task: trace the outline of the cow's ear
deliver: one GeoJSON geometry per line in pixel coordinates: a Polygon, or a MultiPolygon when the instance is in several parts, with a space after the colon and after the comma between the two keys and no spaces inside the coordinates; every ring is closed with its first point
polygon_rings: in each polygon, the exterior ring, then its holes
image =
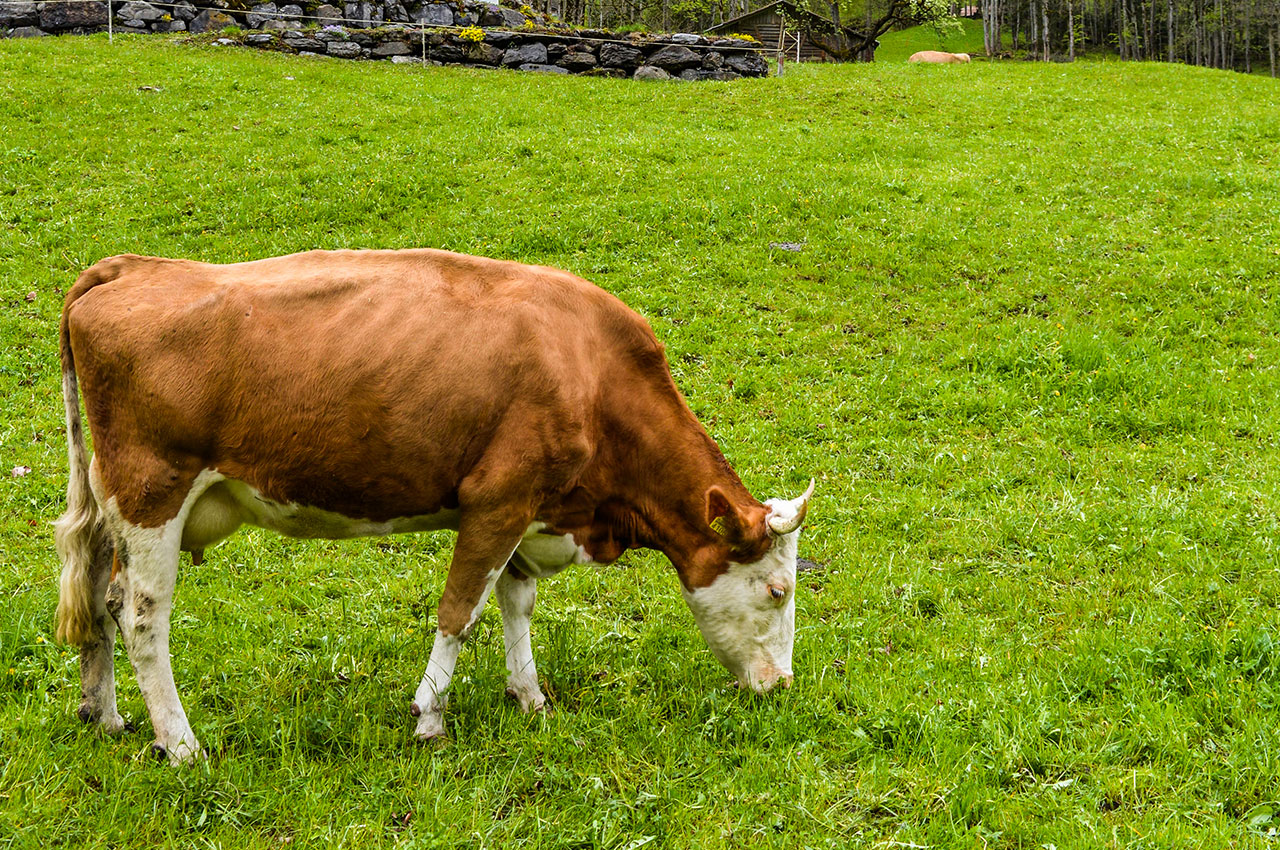
{"type": "MultiPolygon", "coordinates": [[[[712,485],[706,492],[706,523],[714,532],[723,537],[728,537],[731,524],[731,519],[736,520],[733,507],[724,491],[717,485],[712,485]]],[[[732,525],[736,530],[737,522],[732,520],[732,525]]]]}
{"type": "Polygon", "coordinates": [[[758,548],[760,543],[767,543],[768,527],[765,521],[766,511],[760,506],[750,506],[745,509],[734,504],[726,493],[717,485],[712,485],[706,492],[706,522],[713,532],[726,540],[736,550],[753,551],[758,548]]]}

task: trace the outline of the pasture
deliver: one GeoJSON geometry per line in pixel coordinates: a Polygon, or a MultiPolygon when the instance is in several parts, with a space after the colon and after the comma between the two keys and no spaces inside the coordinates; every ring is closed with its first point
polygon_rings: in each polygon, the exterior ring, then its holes
{"type": "Polygon", "coordinates": [[[1280,92],[1275,81],[1171,65],[980,63],[965,67],[789,66],[783,79],[671,85],[303,59],[148,39],[91,37],[0,41],[0,846],[9,847],[1149,847],[1259,846],[1280,822],[1280,530],[1276,288],[1280,285],[1280,92]],[[51,641],[58,572],[50,525],[62,509],[66,461],[55,332],[62,294],[81,269],[104,255],[129,251],[231,262],[318,247],[435,247],[565,267],[616,293],[652,322],[687,399],[757,496],[798,495],[811,475],[818,486],[800,550],[825,568],[800,575],[794,688],[761,698],[738,692],[702,642],[663,558],[640,552],[605,570],[575,569],[542,584],[532,632],[551,717],[527,717],[504,698],[501,623],[492,607],[461,656],[448,713],[453,739],[440,749],[413,745],[408,705],[425,663],[452,534],[305,543],[247,529],[180,571],[172,643],[177,684],[209,762],[175,771],[152,760],[150,725],[123,652],[117,651],[121,710],[139,729],[109,740],[79,724],[76,655],[51,641]]]}

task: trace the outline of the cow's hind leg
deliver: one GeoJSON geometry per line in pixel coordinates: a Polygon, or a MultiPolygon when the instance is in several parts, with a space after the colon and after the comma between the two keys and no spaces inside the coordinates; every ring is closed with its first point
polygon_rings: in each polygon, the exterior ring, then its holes
{"type": "Polygon", "coordinates": [[[518,701],[523,711],[546,711],[546,699],[540,689],[531,644],[530,619],[536,599],[536,579],[527,577],[509,564],[496,583],[496,593],[502,615],[506,665],[509,674],[506,689],[507,695],[518,701]]]}
{"type": "Polygon", "coordinates": [[[488,598],[530,522],[528,516],[501,516],[489,511],[474,510],[463,514],[449,574],[438,610],[438,629],[426,670],[414,697],[410,712],[418,717],[415,733],[419,739],[426,740],[443,737],[445,733],[443,714],[447,701],[446,695],[461,648],[478,620],[488,598]]]}
{"type": "Polygon", "coordinates": [[[173,521],[159,528],[144,528],[123,524],[117,531],[117,558],[119,566],[106,594],[107,607],[119,626],[154,728],[156,754],[174,764],[191,761],[201,752],[176,690],[169,655],[170,615],[177,572],[181,531],[180,522],[173,521]]]}
{"type": "Polygon", "coordinates": [[[114,651],[117,627],[106,607],[106,595],[111,575],[114,547],[106,535],[94,555],[90,572],[92,583],[92,616],[88,640],[81,644],[79,652],[82,699],[78,712],[79,718],[86,723],[97,722],[105,732],[113,734],[124,730],[127,725],[118,712],[114,672],[114,651]]]}

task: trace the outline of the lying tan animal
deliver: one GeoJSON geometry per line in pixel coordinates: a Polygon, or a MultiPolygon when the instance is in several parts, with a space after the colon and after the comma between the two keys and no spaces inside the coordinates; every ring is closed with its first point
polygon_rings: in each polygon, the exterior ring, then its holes
{"type": "Polygon", "coordinates": [[[940,51],[927,50],[918,52],[909,57],[909,63],[929,63],[934,64],[967,63],[971,61],[969,53],[952,53],[940,51]]]}

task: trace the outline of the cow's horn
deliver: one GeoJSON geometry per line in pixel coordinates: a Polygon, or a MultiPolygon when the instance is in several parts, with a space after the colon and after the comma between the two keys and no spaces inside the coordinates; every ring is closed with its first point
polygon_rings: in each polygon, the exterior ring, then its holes
{"type": "Polygon", "coordinates": [[[776,534],[783,535],[796,531],[803,523],[810,498],[814,490],[815,483],[812,478],[808,487],[802,496],[789,502],[795,513],[790,517],[778,516],[776,511],[768,517],[769,528],[776,534]]]}

